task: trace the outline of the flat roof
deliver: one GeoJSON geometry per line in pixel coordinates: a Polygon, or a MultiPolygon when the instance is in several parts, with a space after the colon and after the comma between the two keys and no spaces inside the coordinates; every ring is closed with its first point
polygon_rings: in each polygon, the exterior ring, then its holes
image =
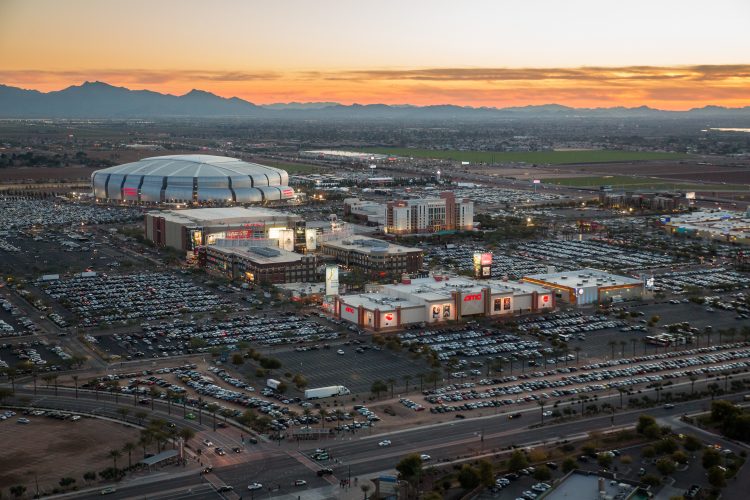
{"type": "Polygon", "coordinates": [[[176,456],[179,454],[177,450],[166,450],[158,454],[144,459],[139,462],[139,463],[150,466],[176,456]]]}
{"type": "Polygon", "coordinates": [[[346,295],[341,297],[342,302],[350,306],[357,307],[361,306],[369,310],[380,309],[381,311],[392,310],[399,306],[403,309],[410,308],[419,307],[423,308],[425,304],[421,304],[404,299],[391,296],[379,293],[367,293],[365,294],[346,295]]]}
{"type": "Polygon", "coordinates": [[[363,253],[372,254],[394,254],[414,252],[422,252],[422,249],[414,247],[408,247],[391,243],[387,241],[365,236],[357,235],[338,240],[330,240],[323,243],[324,246],[363,253]]]}
{"type": "Polygon", "coordinates": [[[615,480],[600,476],[595,473],[588,473],[577,471],[571,473],[561,482],[552,489],[544,496],[545,500],[601,500],[601,498],[620,499],[627,499],[637,490],[637,486],[620,480],[615,480]],[[604,488],[605,494],[604,498],[600,494],[600,487],[604,488]]]}
{"type": "Polygon", "coordinates": [[[155,212],[149,212],[149,214],[162,217],[174,222],[202,224],[210,223],[217,224],[229,224],[268,219],[281,218],[286,218],[299,219],[299,216],[288,212],[260,207],[222,207],[218,208],[204,208],[177,210],[167,210],[155,212]]]}
{"type": "Polygon", "coordinates": [[[526,276],[521,279],[531,279],[571,288],[590,286],[602,286],[635,285],[642,284],[642,280],[625,276],[613,274],[600,270],[589,268],[566,272],[544,273],[526,276]]]}
{"type": "Polygon", "coordinates": [[[209,251],[213,251],[229,255],[234,255],[249,260],[258,264],[293,263],[302,260],[304,255],[297,253],[278,248],[261,246],[257,247],[250,246],[246,247],[226,247],[208,246],[209,251]]]}

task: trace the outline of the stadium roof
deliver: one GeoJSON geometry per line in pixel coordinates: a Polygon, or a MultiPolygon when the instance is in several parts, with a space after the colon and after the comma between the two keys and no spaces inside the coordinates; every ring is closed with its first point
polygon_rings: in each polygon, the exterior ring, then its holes
{"type": "Polygon", "coordinates": [[[170,155],[145,158],[138,161],[111,167],[97,171],[97,173],[130,174],[190,177],[227,177],[239,175],[259,175],[270,174],[277,176],[285,171],[276,168],[248,162],[233,158],[209,155],[170,155]]]}

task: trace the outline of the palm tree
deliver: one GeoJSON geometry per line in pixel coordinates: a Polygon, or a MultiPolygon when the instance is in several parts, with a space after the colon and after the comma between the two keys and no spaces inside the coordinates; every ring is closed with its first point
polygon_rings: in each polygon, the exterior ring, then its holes
{"type": "Polygon", "coordinates": [[[118,407],[117,410],[118,414],[120,414],[122,418],[122,420],[127,421],[127,417],[131,409],[123,407],[118,407]]]}
{"type": "Polygon", "coordinates": [[[116,449],[115,449],[108,451],[108,457],[113,459],[113,466],[116,471],[117,469],[117,459],[121,457],[122,455],[120,451],[116,449]]]}
{"type": "Polygon", "coordinates": [[[579,355],[582,349],[580,346],[576,346],[575,345],[574,350],[576,354],[576,364],[578,367],[579,363],[579,355]]]}
{"type": "Polygon", "coordinates": [[[138,420],[139,425],[141,425],[143,421],[147,416],[147,412],[143,410],[138,410],[140,411],[136,411],[134,415],[138,420]]]}
{"type": "Polygon", "coordinates": [[[156,387],[152,386],[151,385],[149,392],[150,397],[151,401],[151,410],[154,411],[154,398],[159,397],[161,393],[156,387]]]}
{"type": "Polygon", "coordinates": [[[541,409],[541,422],[542,426],[544,422],[544,407],[546,403],[547,402],[543,399],[541,399],[537,401],[537,403],[541,409]]]}
{"type": "Polygon", "coordinates": [[[166,392],[166,397],[168,404],[168,414],[171,415],[171,403],[177,394],[169,388],[166,392]]]}
{"type": "Polygon", "coordinates": [[[146,457],[146,450],[147,446],[153,442],[153,437],[151,431],[145,429],[140,432],[141,434],[137,444],[143,448],[143,456],[146,457]]]}
{"type": "Polygon", "coordinates": [[[32,369],[32,375],[34,387],[34,395],[37,395],[37,383],[38,373],[36,369],[34,369],[36,368],[32,369]]]}
{"type": "Polygon", "coordinates": [[[615,348],[617,344],[617,342],[613,340],[611,341],[609,341],[608,344],[610,346],[611,350],[611,359],[615,359],[615,348]]]}
{"type": "Polygon", "coordinates": [[[624,358],[625,356],[625,349],[627,342],[623,340],[622,340],[619,342],[621,347],[621,356],[619,357],[624,358]]]}
{"type": "Polygon", "coordinates": [[[186,427],[179,429],[178,436],[182,438],[185,444],[187,445],[190,440],[195,437],[195,431],[194,431],[190,428],[186,427]]]}
{"type": "Polygon", "coordinates": [[[631,340],[632,348],[632,352],[633,352],[632,356],[635,357],[636,355],[636,350],[637,338],[632,338],[631,340]]]}
{"type": "Polygon", "coordinates": [[[216,430],[216,413],[219,409],[219,405],[215,403],[210,403],[207,408],[210,413],[212,413],[213,419],[213,427],[214,433],[216,430]]]}
{"type": "Polygon", "coordinates": [[[710,347],[711,343],[712,328],[707,326],[704,330],[704,334],[706,335],[707,339],[707,347],[710,347]]]}
{"type": "Polygon", "coordinates": [[[132,467],[132,462],[131,458],[132,454],[132,451],[136,449],[136,445],[132,442],[128,442],[123,445],[123,452],[127,453],[128,455],[128,464],[129,462],[128,468],[132,467]]]}
{"type": "Polygon", "coordinates": [[[368,484],[364,484],[364,483],[360,485],[360,487],[364,495],[364,500],[367,500],[368,496],[368,491],[370,490],[370,486],[368,484]]]}
{"type": "Polygon", "coordinates": [[[627,390],[621,387],[618,387],[617,389],[620,395],[620,407],[622,410],[623,406],[623,396],[627,391],[627,390]]]}
{"type": "Polygon", "coordinates": [[[321,424],[322,428],[325,428],[325,419],[328,415],[328,413],[326,409],[321,407],[318,412],[319,417],[321,421],[321,424]]]}
{"type": "Polygon", "coordinates": [[[77,375],[73,375],[72,378],[74,382],[75,388],[75,398],[78,399],[78,382],[79,376],[77,375]]]}
{"type": "Polygon", "coordinates": [[[419,377],[420,389],[420,393],[423,392],[423,383],[425,375],[421,372],[420,371],[417,375],[418,379],[419,377]]]}
{"type": "Polygon", "coordinates": [[[388,377],[387,382],[390,387],[390,391],[391,397],[392,399],[394,396],[394,389],[395,379],[393,378],[389,378],[388,377]]]}
{"type": "Polygon", "coordinates": [[[17,373],[17,369],[10,367],[12,368],[5,368],[4,370],[5,374],[10,382],[11,382],[13,395],[14,393],[15,395],[15,384],[14,384],[17,373]]]}
{"type": "Polygon", "coordinates": [[[412,375],[408,374],[407,374],[403,376],[403,377],[405,384],[405,393],[408,393],[409,389],[409,385],[412,379],[412,375]]]}

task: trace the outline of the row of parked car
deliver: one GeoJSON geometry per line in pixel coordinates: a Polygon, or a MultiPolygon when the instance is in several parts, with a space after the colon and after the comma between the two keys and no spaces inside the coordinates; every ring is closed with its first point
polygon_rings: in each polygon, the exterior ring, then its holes
{"type": "Polygon", "coordinates": [[[566,261],[573,262],[579,267],[591,267],[603,269],[619,269],[623,270],[653,268],[669,266],[674,262],[674,258],[671,256],[644,250],[635,250],[631,248],[626,248],[600,241],[587,240],[575,241],[542,240],[522,243],[518,249],[519,253],[532,258],[556,261],[566,261]]]}
{"type": "Polygon", "coordinates": [[[526,374],[526,378],[519,382],[486,389],[481,392],[474,389],[467,391],[435,391],[426,397],[427,402],[444,407],[449,403],[476,400],[486,400],[486,402],[462,404],[459,409],[468,410],[480,407],[516,404],[575,395],[581,393],[604,391],[613,388],[625,388],[632,385],[649,384],[673,378],[722,372],[750,367],[750,350],[738,344],[731,346],[724,346],[727,350],[720,352],[712,352],[711,348],[697,349],[681,353],[682,357],[668,360],[666,354],[654,356],[665,356],[660,361],[640,364],[613,369],[593,369],[594,365],[588,365],[587,372],[553,379],[542,378],[545,373],[526,374]],[[512,397],[500,400],[492,399],[504,396],[512,397]],[[659,374],[668,371],[673,373],[659,374]],[[543,391],[553,389],[548,393],[543,391]]]}
{"type": "Polygon", "coordinates": [[[226,306],[231,301],[206,290],[172,273],[145,273],[113,275],[90,273],[84,273],[68,279],[40,283],[44,291],[52,298],[60,302],[79,317],[83,326],[94,326],[138,319],[154,320],[166,316],[171,316],[178,312],[211,312],[226,306]]]}
{"type": "Polygon", "coordinates": [[[74,225],[80,227],[80,223],[91,224],[107,224],[137,220],[143,217],[140,210],[134,208],[104,207],[91,204],[83,204],[71,203],[58,199],[54,201],[28,198],[17,196],[1,196],[0,201],[0,227],[9,229],[20,228],[28,228],[34,226],[63,226],[74,225]]]}
{"type": "Polygon", "coordinates": [[[533,353],[537,351],[542,345],[539,341],[522,339],[517,336],[491,329],[481,330],[468,328],[460,330],[446,330],[440,329],[432,331],[428,330],[417,332],[405,332],[398,335],[403,345],[428,345],[430,349],[438,354],[438,359],[445,360],[458,355],[469,357],[515,353],[523,357],[533,357],[533,353]]]}

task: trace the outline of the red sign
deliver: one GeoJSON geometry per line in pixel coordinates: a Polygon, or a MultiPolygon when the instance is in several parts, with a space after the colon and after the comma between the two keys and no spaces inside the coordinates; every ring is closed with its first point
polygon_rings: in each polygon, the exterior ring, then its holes
{"type": "Polygon", "coordinates": [[[483,253],[481,256],[481,265],[483,266],[487,266],[492,264],[492,253],[483,253]]]}
{"type": "Polygon", "coordinates": [[[236,240],[253,239],[254,235],[253,230],[231,230],[225,232],[225,238],[229,240],[236,240]]]}
{"type": "Polygon", "coordinates": [[[354,313],[354,309],[352,307],[348,306],[346,306],[345,309],[346,312],[349,313],[354,313]]]}
{"type": "Polygon", "coordinates": [[[392,313],[388,313],[384,315],[386,321],[391,321],[395,318],[394,317],[392,313]]]}
{"type": "Polygon", "coordinates": [[[478,300],[482,300],[482,295],[481,293],[479,294],[471,294],[465,295],[463,301],[465,302],[478,300]]]}
{"type": "Polygon", "coordinates": [[[285,189],[281,191],[284,196],[293,196],[293,192],[294,193],[292,189],[285,189]]]}
{"type": "Polygon", "coordinates": [[[127,187],[128,188],[123,188],[123,192],[124,196],[128,196],[137,197],[138,193],[138,192],[137,188],[127,187]]]}
{"type": "Polygon", "coordinates": [[[549,302],[549,297],[550,296],[546,295],[544,296],[543,297],[543,302],[545,303],[549,302]]]}

